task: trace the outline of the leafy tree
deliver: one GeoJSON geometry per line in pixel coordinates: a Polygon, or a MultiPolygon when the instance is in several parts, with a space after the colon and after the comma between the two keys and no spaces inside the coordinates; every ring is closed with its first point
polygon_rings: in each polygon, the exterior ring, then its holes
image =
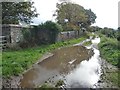
{"type": "Polygon", "coordinates": [[[95,20],[97,17],[92,11],[91,9],[87,10],[86,8],[86,14],[88,15],[88,19],[87,23],[90,25],[96,22],[95,21],[95,20]]]}
{"type": "Polygon", "coordinates": [[[80,5],[69,2],[63,2],[60,4],[57,3],[56,8],[57,6],[56,14],[57,18],[56,19],[58,23],[62,25],[64,30],[79,30],[81,28],[85,28],[89,26],[90,25],[95,22],[96,17],[94,13],[90,10],[85,10],[84,7],[80,6],[80,5]]]}
{"type": "Polygon", "coordinates": [[[34,2],[30,1],[28,2],[1,2],[2,4],[2,24],[19,24],[19,21],[23,21],[27,23],[30,23],[32,18],[35,17],[39,16],[38,15],[36,11],[36,8],[33,6],[34,2]]]}

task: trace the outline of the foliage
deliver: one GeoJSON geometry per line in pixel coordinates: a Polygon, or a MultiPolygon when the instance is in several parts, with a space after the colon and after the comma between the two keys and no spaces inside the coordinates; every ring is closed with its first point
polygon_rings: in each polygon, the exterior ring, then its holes
{"type": "Polygon", "coordinates": [[[20,45],[18,46],[22,48],[26,48],[30,47],[35,46],[35,42],[34,44],[33,39],[34,37],[32,35],[31,29],[27,28],[23,28],[22,31],[23,38],[18,44],[20,45]]]}
{"type": "Polygon", "coordinates": [[[57,6],[56,14],[53,15],[58,17],[56,18],[58,23],[62,25],[64,30],[79,30],[81,28],[85,28],[90,25],[95,22],[96,16],[91,10],[85,10],[84,7],[80,6],[80,5],[69,2],[63,1],[65,2],[60,3],[62,4],[57,4],[56,8],[57,6]]]}
{"type": "MultiPolygon", "coordinates": [[[[40,29],[42,33],[43,31],[42,35],[43,33],[46,34],[43,38],[46,39],[43,41],[46,41],[49,43],[55,43],[59,32],[62,31],[62,27],[58,24],[50,21],[45,22],[44,24],[42,24],[37,27],[38,31],[37,33],[41,34],[39,32],[40,29]],[[46,38],[47,37],[49,38],[46,38]],[[47,40],[48,40],[49,41],[47,41],[47,40]]],[[[38,36],[39,38],[39,35],[38,36]]]]}
{"type": "Polygon", "coordinates": [[[43,44],[48,44],[55,43],[58,35],[61,30],[62,32],[62,28],[59,24],[49,21],[46,22],[41,24],[37,26],[32,26],[34,27],[29,30],[30,29],[25,29],[25,27],[22,31],[24,39],[21,43],[20,41],[20,46],[23,48],[30,47],[43,44]]]}
{"type": "Polygon", "coordinates": [[[88,19],[87,23],[90,25],[96,22],[95,21],[95,20],[97,17],[92,11],[91,9],[86,10],[88,9],[85,10],[87,15],[88,15],[88,19]]]}
{"type": "Polygon", "coordinates": [[[93,44],[91,43],[93,42],[89,41],[82,44],[85,46],[87,46],[93,44]]]}
{"type": "Polygon", "coordinates": [[[27,69],[34,63],[45,53],[55,49],[59,47],[62,47],[67,45],[71,45],[82,41],[86,39],[86,37],[82,37],[82,38],[70,40],[71,41],[59,42],[58,42],[54,44],[48,45],[44,45],[37,47],[30,48],[24,49],[22,49],[18,51],[14,51],[8,50],[10,51],[3,52],[2,57],[2,69],[3,67],[2,71],[3,77],[6,77],[4,78],[16,75],[18,75],[26,69],[27,69]]]}
{"type": "Polygon", "coordinates": [[[98,36],[97,35],[97,34],[89,32],[87,32],[87,36],[90,37],[92,37],[93,39],[98,36]]]}
{"type": "Polygon", "coordinates": [[[103,36],[101,38],[101,43],[99,44],[99,48],[101,52],[101,56],[105,59],[110,63],[116,66],[120,67],[119,62],[118,64],[119,60],[118,56],[120,56],[120,52],[118,48],[118,41],[114,38],[110,38],[103,36]]]}
{"type": "Polygon", "coordinates": [[[27,23],[30,23],[32,18],[35,17],[39,16],[38,15],[36,12],[36,9],[33,5],[34,3],[30,1],[28,2],[2,2],[2,24],[19,24],[19,21],[23,21],[27,23]]]}
{"type": "Polygon", "coordinates": [[[120,79],[119,81],[120,70],[116,70],[118,71],[112,71],[114,72],[105,73],[107,74],[106,77],[108,80],[112,82],[112,83],[120,88],[120,79]]]}
{"type": "Polygon", "coordinates": [[[118,70],[117,71],[113,70],[115,71],[111,71],[111,68],[109,71],[111,72],[107,73],[106,74],[106,79],[107,79],[113,83],[115,85],[119,86],[120,87],[119,83],[120,83],[119,77],[120,73],[119,67],[120,69],[120,60],[119,62],[120,58],[120,52],[118,46],[119,48],[119,43],[118,45],[119,41],[118,42],[116,38],[109,38],[104,35],[101,34],[100,37],[101,35],[101,41],[98,46],[99,46],[99,49],[101,53],[102,58],[106,59],[108,62],[115,66],[118,66],[118,70]]]}
{"type": "MultiPolygon", "coordinates": [[[[106,28],[108,27],[101,28],[96,26],[92,26],[94,27],[91,27],[92,31],[93,31],[100,35],[101,34],[107,36],[105,37],[114,38],[119,38],[120,37],[120,33],[119,29],[117,30],[116,30],[112,28],[106,28]]],[[[119,40],[118,39],[118,41],[119,41],[119,40]]]]}
{"type": "Polygon", "coordinates": [[[97,26],[92,26],[88,27],[89,32],[94,32],[99,31],[103,28],[101,28],[97,26]]]}

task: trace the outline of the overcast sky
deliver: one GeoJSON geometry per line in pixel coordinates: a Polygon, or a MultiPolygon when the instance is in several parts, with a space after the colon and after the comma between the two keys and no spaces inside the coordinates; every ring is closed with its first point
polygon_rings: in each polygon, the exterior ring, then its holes
{"type": "MultiPolygon", "coordinates": [[[[115,29],[118,27],[118,4],[119,0],[71,0],[71,1],[76,3],[82,6],[86,9],[92,9],[92,10],[97,16],[96,23],[93,25],[98,26],[99,26],[103,28],[104,27],[116,28],[115,29]]],[[[33,5],[37,8],[37,12],[40,14],[38,18],[34,19],[34,23],[38,24],[42,22],[44,22],[48,20],[54,20],[53,16],[52,16],[56,9],[56,2],[57,4],[58,0],[32,0],[36,3],[33,5]]]]}

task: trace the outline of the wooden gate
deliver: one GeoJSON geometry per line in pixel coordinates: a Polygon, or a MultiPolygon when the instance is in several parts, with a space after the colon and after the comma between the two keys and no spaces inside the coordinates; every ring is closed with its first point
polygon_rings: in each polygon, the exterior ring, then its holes
{"type": "Polygon", "coordinates": [[[7,39],[7,37],[5,36],[0,36],[0,50],[2,50],[6,49],[7,39]]]}

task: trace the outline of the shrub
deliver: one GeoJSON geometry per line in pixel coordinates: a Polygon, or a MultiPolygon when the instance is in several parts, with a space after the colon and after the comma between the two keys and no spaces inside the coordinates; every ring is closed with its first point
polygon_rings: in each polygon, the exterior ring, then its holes
{"type": "Polygon", "coordinates": [[[43,25],[43,23],[37,26],[33,26],[33,28],[29,29],[24,28],[22,31],[23,35],[23,39],[24,38],[22,42],[20,42],[20,46],[24,48],[37,45],[46,44],[50,44],[55,43],[58,36],[58,34],[61,30],[62,32],[62,28],[59,24],[49,21],[45,22],[43,25]]]}
{"type": "Polygon", "coordinates": [[[34,39],[33,41],[32,37],[33,39],[31,29],[25,28],[23,28],[22,30],[23,38],[24,39],[19,42],[19,46],[23,48],[27,48],[35,45],[34,41],[33,43],[34,39]]]}
{"type": "Polygon", "coordinates": [[[39,26],[38,27],[39,30],[44,31],[41,33],[46,34],[46,37],[48,37],[44,40],[49,40],[46,42],[51,43],[55,43],[59,32],[62,31],[62,27],[56,23],[49,21],[48,21],[43,24],[39,26]]]}

